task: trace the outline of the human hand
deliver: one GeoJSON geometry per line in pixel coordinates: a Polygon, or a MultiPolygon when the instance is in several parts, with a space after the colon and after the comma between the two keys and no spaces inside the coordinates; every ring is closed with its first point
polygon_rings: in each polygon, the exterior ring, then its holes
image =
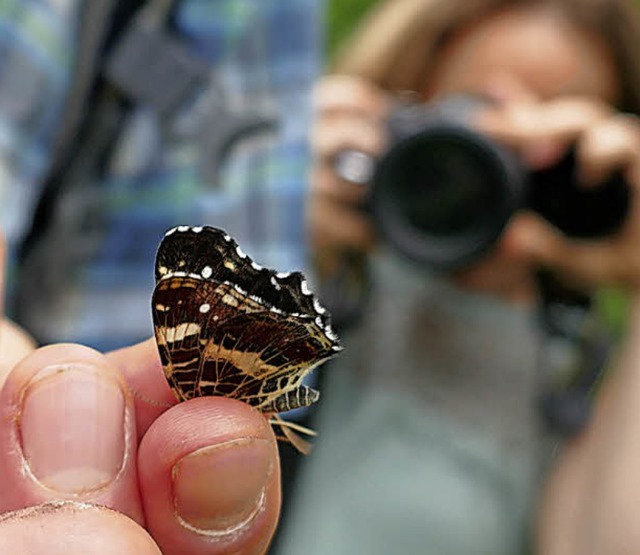
{"type": "Polygon", "coordinates": [[[361,210],[366,194],[366,187],[343,180],[336,173],[334,167],[336,155],[345,150],[354,150],[377,156],[384,147],[386,140],[384,120],[391,105],[390,97],[386,93],[361,79],[347,76],[328,76],[319,81],[314,92],[314,121],[311,132],[313,159],[307,208],[307,223],[310,243],[319,266],[318,271],[330,273],[344,251],[366,251],[374,244],[374,231],[370,218],[361,210]]]}
{"type": "Polygon", "coordinates": [[[133,347],[105,355],[77,345],[56,345],[36,350],[21,361],[8,376],[0,394],[0,516],[0,552],[59,553],[144,553],[183,554],[264,553],[276,527],[280,505],[279,466],[275,437],[263,415],[239,401],[225,398],[200,398],[176,405],[164,378],[153,339],[133,347]]]}
{"type": "Polygon", "coordinates": [[[35,342],[24,330],[8,319],[2,317],[3,312],[2,301],[4,294],[4,284],[6,249],[4,239],[0,233],[0,389],[9,372],[18,361],[35,349],[35,342]]]}
{"type": "Polygon", "coordinates": [[[571,144],[576,146],[577,170],[584,187],[596,187],[618,170],[622,171],[631,189],[630,211],[621,229],[616,233],[606,237],[590,240],[569,238],[534,213],[523,213],[516,216],[505,232],[502,243],[512,261],[546,267],[574,285],[588,287],[606,284],[623,286],[632,291],[640,289],[640,121],[634,116],[620,114],[607,105],[587,98],[565,97],[545,102],[528,99],[506,102],[501,108],[482,113],[477,122],[479,128],[494,138],[516,149],[531,169],[549,168],[562,157],[571,144]]]}

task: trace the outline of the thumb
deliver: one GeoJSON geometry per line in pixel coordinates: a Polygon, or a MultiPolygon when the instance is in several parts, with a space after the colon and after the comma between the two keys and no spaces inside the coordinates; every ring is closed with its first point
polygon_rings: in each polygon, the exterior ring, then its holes
{"type": "Polygon", "coordinates": [[[37,350],[18,364],[8,377],[0,393],[0,513],[51,501],[68,499],[106,505],[128,515],[139,522],[143,521],[136,471],[137,440],[133,402],[124,378],[100,353],[78,345],[56,345],[37,350]]]}
{"type": "Polygon", "coordinates": [[[623,268],[619,268],[619,257],[608,240],[582,240],[569,238],[542,218],[534,214],[522,214],[515,218],[508,232],[508,240],[511,250],[515,257],[526,261],[533,266],[548,268],[578,285],[591,286],[605,282],[616,282],[622,279],[623,268]]]}

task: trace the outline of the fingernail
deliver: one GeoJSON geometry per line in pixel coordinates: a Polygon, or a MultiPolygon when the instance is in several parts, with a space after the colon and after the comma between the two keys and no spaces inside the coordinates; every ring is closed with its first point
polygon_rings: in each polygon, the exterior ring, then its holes
{"type": "Polygon", "coordinates": [[[125,401],[122,389],[116,380],[106,376],[90,365],[75,364],[50,367],[39,372],[30,382],[25,393],[20,421],[21,441],[24,455],[34,477],[45,486],[64,493],[79,493],[92,491],[104,487],[115,478],[123,463],[125,447],[125,401]]]}
{"type": "Polygon", "coordinates": [[[200,449],[184,457],[175,464],[172,470],[174,500],[177,516],[185,527],[202,534],[213,535],[230,533],[243,527],[250,522],[264,505],[265,488],[272,470],[273,447],[267,440],[247,438],[200,449]]]}

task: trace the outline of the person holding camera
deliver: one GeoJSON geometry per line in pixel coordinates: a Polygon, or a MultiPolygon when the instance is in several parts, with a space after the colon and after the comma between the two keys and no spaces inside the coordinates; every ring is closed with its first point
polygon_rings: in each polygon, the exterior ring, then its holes
{"type": "Polygon", "coordinates": [[[345,355],[326,372],[317,451],[306,468],[282,553],[294,552],[313,531],[321,552],[344,553],[518,553],[534,549],[543,554],[630,553],[640,549],[639,522],[633,508],[640,493],[635,476],[640,454],[639,354],[640,224],[640,62],[640,24],[634,3],[626,0],[428,0],[390,0],[379,4],[367,17],[316,91],[312,139],[315,155],[307,206],[308,230],[325,299],[351,327],[345,334],[345,355]],[[596,287],[621,286],[628,294],[631,313],[627,339],[593,406],[589,405],[609,355],[589,299],[596,287]],[[559,432],[569,439],[560,457],[552,458],[559,432]]]}

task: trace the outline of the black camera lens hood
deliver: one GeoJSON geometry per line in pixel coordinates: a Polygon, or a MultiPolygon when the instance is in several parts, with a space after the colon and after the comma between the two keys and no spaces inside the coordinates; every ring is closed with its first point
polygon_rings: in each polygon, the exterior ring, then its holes
{"type": "Polygon", "coordinates": [[[370,203],[371,210],[380,233],[395,249],[408,258],[420,264],[439,271],[451,271],[468,265],[488,252],[494,245],[513,213],[523,206],[526,175],[521,163],[515,154],[467,126],[447,121],[432,121],[420,132],[397,140],[379,161],[373,178],[370,203]],[[459,221],[458,229],[451,233],[443,233],[431,228],[430,222],[417,222],[407,214],[415,209],[417,202],[427,202],[426,215],[439,211],[438,218],[444,221],[459,221]],[[434,183],[438,178],[467,174],[474,183],[473,187],[461,182],[434,183]],[[447,206],[442,202],[450,193],[456,201],[447,206]],[[470,197],[465,199],[465,189],[470,197]],[[414,190],[406,190],[413,185],[414,190]]]}

